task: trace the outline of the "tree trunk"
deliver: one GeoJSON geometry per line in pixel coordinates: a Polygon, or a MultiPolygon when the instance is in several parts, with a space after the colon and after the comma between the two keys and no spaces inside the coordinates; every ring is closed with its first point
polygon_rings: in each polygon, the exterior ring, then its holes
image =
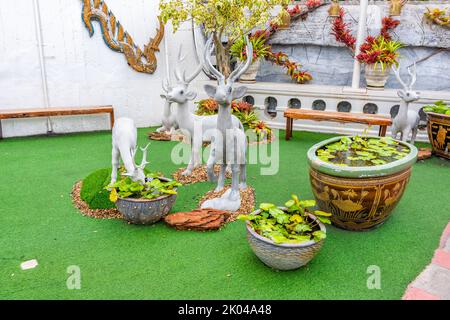
{"type": "Polygon", "coordinates": [[[231,73],[230,58],[230,54],[228,50],[222,45],[221,39],[216,35],[214,35],[214,39],[216,51],[216,59],[219,70],[225,77],[228,77],[231,73]]]}

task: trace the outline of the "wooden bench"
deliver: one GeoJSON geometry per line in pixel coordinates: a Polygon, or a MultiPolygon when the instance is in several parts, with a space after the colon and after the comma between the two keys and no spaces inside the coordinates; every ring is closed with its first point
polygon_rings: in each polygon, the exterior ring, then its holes
{"type": "Polygon", "coordinates": [[[37,117],[63,116],[84,115],[97,114],[101,114],[106,113],[110,115],[111,130],[114,124],[114,110],[112,106],[95,106],[93,107],[69,107],[47,108],[21,109],[12,109],[0,110],[0,139],[2,139],[2,131],[1,120],[4,119],[32,118],[37,117]]]}
{"type": "Polygon", "coordinates": [[[290,140],[292,136],[293,124],[293,119],[302,119],[320,121],[327,121],[345,123],[358,123],[370,125],[380,125],[379,136],[386,136],[387,126],[392,124],[391,118],[384,116],[370,114],[358,113],[332,112],[289,108],[284,111],[284,117],[286,117],[286,140],[290,140]]]}

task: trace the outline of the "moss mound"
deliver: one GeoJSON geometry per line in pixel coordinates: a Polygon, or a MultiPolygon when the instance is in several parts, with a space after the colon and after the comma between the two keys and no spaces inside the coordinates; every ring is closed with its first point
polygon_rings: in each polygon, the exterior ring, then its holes
{"type": "Polygon", "coordinates": [[[111,168],[104,168],[96,171],[87,176],[83,181],[82,186],[80,193],[81,199],[86,202],[91,209],[108,209],[115,208],[115,204],[109,200],[109,191],[103,188],[109,184],[111,176],[111,168]]]}

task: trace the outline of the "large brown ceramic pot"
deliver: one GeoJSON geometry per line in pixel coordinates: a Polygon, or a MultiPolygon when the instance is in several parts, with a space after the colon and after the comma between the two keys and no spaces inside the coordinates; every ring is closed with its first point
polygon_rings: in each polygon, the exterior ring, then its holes
{"type": "Polygon", "coordinates": [[[359,231],[367,230],[377,227],[386,221],[400,200],[403,194],[411,174],[411,168],[417,159],[417,148],[405,142],[398,142],[410,148],[410,153],[403,158],[387,164],[367,167],[342,167],[320,160],[316,155],[317,150],[330,143],[338,141],[343,137],[336,137],[317,144],[308,151],[308,157],[310,165],[310,181],[316,201],[321,210],[332,213],[331,219],[334,225],[344,229],[359,231]]]}
{"type": "Polygon", "coordinates": [[[440,114],[429,112],[427,113],[428,119],[428,124],[427,129],[430,142],[432,145],[433,153],[443,158],[450,159],[450,115],[440,114]]]}

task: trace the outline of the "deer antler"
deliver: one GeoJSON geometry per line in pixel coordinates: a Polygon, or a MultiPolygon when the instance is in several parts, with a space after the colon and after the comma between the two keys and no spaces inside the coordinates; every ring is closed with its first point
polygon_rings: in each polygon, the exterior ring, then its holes
{"type": "Polygon", "coordinates": [[[178,82],[184,81],[185,75],[185,73],[181,74],[180,65],[184,60],[185,58],[186,57],[182,55],[182,45],[179,46],[179,51],[178,55],[177,64],[175,67],[175,77],[178,82]]]}
{"type": "Polygon", "coordinates": [[[221,83],[225,81],[225,76],[214,67],[210,59],[211,54],[214,48],[213,40],[213,36],[211,35],[208,39],[206,44],[205,47],[204,55],[204,59],[206,66],[213,75],[216,76],[217,80],[221,83]]]}
{"type": "Polygon", "coordinates": [[[400,68],[396,68],[393,64],[392,67],[391,67],[396,77],[399,82],[404,88],[406,90],[408,90],[408,86],[403,81],[400,76],[400,68]]]}
{"type": "Polygon", "coordinates": [[[170,87],[169,82],[167,78],[165,78],[162,82],[162,88],[165,93],[168,93],[170,91],[170,87]]]}
{"type": "Polygon", "coordinates": [[[149,162],[147,162],[147,150],[150,144],[149,142],[144,148],[140,148],[143,153],[143,155],[141,163],[139,166],[139,168],[143,169],[149,162]]]}
{"type": "Polygon", "coordinates": [[[416,63],[414,63],[413,65],[413,69],[412,73],[409,66],[407,69],[407,70],[410,76],[410,80],[409,89],[412,90],[412,88],[416,81],[416,63]]]}
{"type": "Polygon", "coordinates": [[[247,59],[245,64],[242,64],[238,67],[230,74],[229,79],[230,82],[234,82],[244,73],[245,73],[252,63],[253,57],[253,47],[250,41],[248,36],[246,34],[245,38],[246,44],[246,51],[247,59]]]}

